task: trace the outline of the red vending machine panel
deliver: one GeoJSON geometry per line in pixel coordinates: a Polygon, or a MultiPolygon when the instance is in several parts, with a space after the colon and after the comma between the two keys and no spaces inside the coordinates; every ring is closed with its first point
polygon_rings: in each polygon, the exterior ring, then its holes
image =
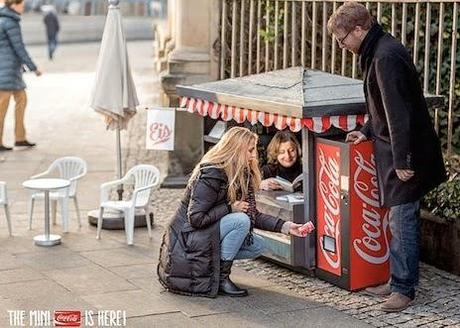
{"type": "Polygon", "coordinates": [[[317,265],[316,274],[321,278],[349,290],[356,290],[386,282],[389,278],[389,244],[390,236],[388,218],[388,209],[380,208],[378,182],[372,142],[363,142],[358,145],[322,138],[316,138],[316,180],[317,248],[317,265]]]}
{"type": "Polygon", "coordinates": [[[340,148],[334,145],[324,144],[318,144],[316,150],[316,158],[317,178],[316,182],[317,190],[317,248],[319,251],[317,258],[317,268],[327,271],[337,276],[341,276],[342,267],[341,258],[341,237],[340,188],[340,148]]]}

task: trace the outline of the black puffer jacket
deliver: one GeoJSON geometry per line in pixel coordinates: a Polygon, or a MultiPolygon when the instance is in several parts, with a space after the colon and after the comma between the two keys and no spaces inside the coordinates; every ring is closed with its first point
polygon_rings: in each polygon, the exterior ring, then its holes
{"type": "MultiPolygon", "coordinates": [[[[227,178],[225,172],[221,169],[207,166],[202,168],[198,177],[186,191],[180,206],[166,229],[160,249],[160,257],[157,271],[159,279],[163,286],[172,292],[189,295],[213,297],[217,295],[219,285],[220,263],[220,236],[219,223],[220,219],[231,212],[227,197],[227,178]]],[[[284,221],[274,217],[257,212],[254,218],[254,226],[259,229],[280,232],[284,221]]]]}

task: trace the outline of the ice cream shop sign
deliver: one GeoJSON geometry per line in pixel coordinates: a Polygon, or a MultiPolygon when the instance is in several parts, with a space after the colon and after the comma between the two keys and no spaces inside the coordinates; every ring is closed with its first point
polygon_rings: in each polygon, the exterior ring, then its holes
{"type": "Polygon", "coordinates": [[[153,150],[174,150],[175,121],[175,108],[149,108],[147,114],[146,144],[146,148],[153,150]]]}

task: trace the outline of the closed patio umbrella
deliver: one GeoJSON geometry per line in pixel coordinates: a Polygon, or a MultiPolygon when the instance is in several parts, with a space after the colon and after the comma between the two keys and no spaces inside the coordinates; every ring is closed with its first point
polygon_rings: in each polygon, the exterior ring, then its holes
{"type": "MultiPolygon", "coordinates": [[[[120,129],[127,129],[127,124],[129,120],[136,112],[136,106],[139,104],[130,68],[128,55],[125,37],[123,32],[122,19],[118,4],[119,0],[109,0],[109,8],[102,39],[96,71],[96,77],[94,86],[91,97],[91,107],[96,111],[103,115],[108,129],[116,131],[117,162],[118,178],[122,178],[121,150],[120,129]]],[[[122,188],[118,190],[120,199],[123,191],[122,188]]]]}
{"type": "MultiPolygon", "coordinates": [[[[125,37],[123,32],[122,19],[119,7],[119,0],[108,0],[109,6],[100,49],[97,65],[95,83],[91,94],[90,105],[95,111],[103,115],[108,130],[116,130],[117,174],[120,180],[123,175],[122,168],[121,149],[120,130],[127,128],[128,121],[136,112],[136,108],[139,104],[130,68],[128,55],[125,37]]],[[[107,212],[104,215],[104,222],[102,227],[105,229],[123,229],[123,214],[118,212],[111,213],[107,212]]],[[[97,221],[98,211],[91,211],[89,214],[89,222],[94,225],[97,221]]],[[[117,189],[119,201],[122,199],[123,191],[123,187],[121,184],[117,189]]],[[[136,226],[138,226],[137,221],[136,216],[136,226]]]]}

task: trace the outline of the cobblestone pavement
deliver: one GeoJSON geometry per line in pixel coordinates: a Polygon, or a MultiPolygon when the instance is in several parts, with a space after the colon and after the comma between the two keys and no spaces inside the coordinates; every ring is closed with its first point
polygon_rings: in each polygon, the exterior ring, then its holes
{"type": "Polygon", "coordinates": [[[309,299],[326,304],[377,327],[395,326],[400,327],[460,327],[460,277],[445,272],[428,265],[422,263],[420,269],[420,284],[417,297],[413,305],[401,313],[391,314],[385,314],[377,309],[384,300],[367,296],[362,293],[353,293],[346,291],[313,277],[309,277],[292,271],[269,262],[261,260],[254,261],[242,261],[239,265],[245,269],[284,286],[309,299]]]}
{"type": "MultiPolygon", "coordinates": [[[[344,312],[358,319],[377,327],[460,327],[460,277],[448,273],[423,263],[420,267],[420,283],[417,297],[413,305],[401,313],[387,314],[378,310],[380,305],[385,300],[367,296],[360,292],[351,293],[314,277],[301,274],[262,259],[254,260],[239,261],[236,265],[263,278],[288,288],[306,299],[322,303],[344,312]]],[[[128,134],[130,151],[124,163],[147,162],[161,166],[162,172],[166,172],[167,153],[161,152],[147,152],[135,149],[136,145],[141,145],[140,140],[144,140],[143,130],[133,124],[128,134]]],[[[163,228],[177,207],[184,190],[180,189],[159,189],[155,191],[154,202],[155,223],[163,228]]],[[[138,122],[145,122],[144,112],[137,116],[138,122]]]]}

